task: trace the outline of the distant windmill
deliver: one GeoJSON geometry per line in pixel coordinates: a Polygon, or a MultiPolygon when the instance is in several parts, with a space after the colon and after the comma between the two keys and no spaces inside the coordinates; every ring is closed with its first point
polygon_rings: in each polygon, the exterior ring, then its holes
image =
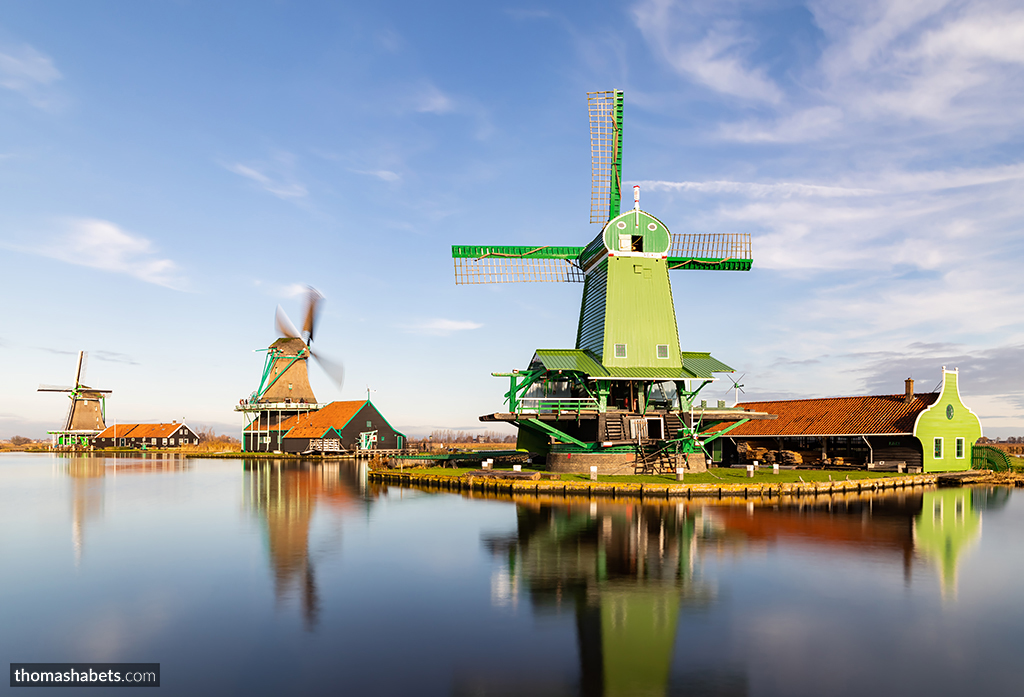
{"type": "Polygon", "coordinates": [[[327,358],[321,353],[312,349],[318,311],[323,295],[313,287],[307,287],[306,304],[301,331],[296,327],[279,304],[275,314],[275,325],[280,337],[265,350],[267,354],[259,386],[248,399],[242,400],[234,410],[246,413],[246,423],[243,433],[243,449],[248,451],[280,449],[280,434],[274,435],[276,425],[289,416],[318,409],[324,405],[318,404],[308,380],[307,361],[312,355],[340,390],[344,381],[344,370],[341,363],[327,358]]]}
{"type": "Polygon", "coordinates": [[[39,385],[38,392],[59,392],[68,393],[71,400],[66,417],[61,429],[47,432],[52,436],[53,447],[88,447],[90,438],[105,430],[105,397],[111,390],[92,388],[83,383],[87,362],[87,353],[81,350],[78,355],[74,384],[70,386],[39,385]]]}
{"type": "Polygon", "coordinates": [[[738,378],[734,380],[731,376],[727,376],[732,383],[732,388],[731,388],[734,392],[734,407],[738,402],[738,397],[739,393],[746,393],[742,388],[746,386],[740,382],[745,378],[745,373],[738,378]]]}

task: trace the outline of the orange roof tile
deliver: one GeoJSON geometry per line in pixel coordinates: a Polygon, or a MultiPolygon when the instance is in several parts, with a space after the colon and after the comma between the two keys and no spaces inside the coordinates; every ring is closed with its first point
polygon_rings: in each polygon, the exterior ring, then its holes
{"type": "Polygon", "coordinates": [[[185,424],[176,423],[158,424],[118,424],[108,427],[96,437],[103,438],[107,438],[114,437],[123,438],[127,437],[134,438],[168,437],[185,424]],[[116,427],[116,435],[113,434],[116,427]]]}
{"type": "MultiPolygon", "coordinates": [[[[936,400],[938,393],[917,394],[909,404],[904,402],[904,395],[863,396],[739,403],[736,407],[778,415],[777,419],[749,421],[729,431],[729,437],[820,436],[890,434],[912,434],[917,415],[936,400]]],[[[729,424],[722,424],[710,430],[719,432],[729,424]]]]}
{"type": "Polygon", "coordinates": [[[318,411],[292,416],[281,422],[279,428],[286,431],[289,438],[319,438],[330,428],[334,428],[340,432],[360,409],[366,404],[366,400],[359,401],[334,401],[318,411]]]}

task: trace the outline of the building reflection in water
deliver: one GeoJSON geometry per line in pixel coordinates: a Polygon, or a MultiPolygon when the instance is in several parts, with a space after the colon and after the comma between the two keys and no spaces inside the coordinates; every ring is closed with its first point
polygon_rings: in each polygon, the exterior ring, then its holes
{"type": "Polygon", "coordinates": [[[243,460],[245,475],[244,499],[246,508],[262,519],[274,580],[276,598],[280,602],[287,598],[299,597],[307,630],[312,630],[318,622],[319,604],[314,565],[309,548],[310,526],[317,507],[322,506],[339,511],[363,509],[369,504],[364,495],[366,487],[366,465],[334,462],[315,463],[275,460],[243,460]]]}
{"type": "Polygon", "coordinates": [[[189,461],[178,456],[162,454],[142,455],[133,454],[125,457],[109,456],[99,457],[87,454],[79,456],[70,456],[59,461],[59,469],[71,479],[71,511],[72,539],[75,567],[80,565],[84,549],[86,523],[103,518],[106,477],[122,475],[183,471],[191,468],[189,461]]]}
{"type": "MultiPolygon", "coordinates": [[[[725,672],[672,675],[672,662],[681,609],[706,606],[714,601],[714,591],[696,578],[694,566],[704,534],[715,534],[698,515],[691,515],[684,505],[632,505],[598,502],[563,505],[519,502],[517,506],[517,531],[513,536],[485,538],[484,543],[501,562],[492,581],[492,597],[497,604],[512,603],[521,586],[526,590],[536,613],[558,613],[571,610],[575,614],[580,666],[580,695],[664,695],[672,683],[700,685],[716,694],[734,695],[747,694],[747,681],[741,673],[725,672]]],[[[530,689],[553,694],[552,686],[530,685],[530,689]]],[[[488,695],[500,692],[487,688],[488,695]]]]}
{"type": "MultiPolygon", "coordinates": [[[[536,613],[575,612],[580,665],[579,695],[748,694],[748,680],[742,670],[702,670],[695,666],[673,671],[673,656],[690,656],[675,646],[680,620],[691,610],[716,603],[714,589],[699,580],[700,559],[722,555],[740,555],[779,544],[814,546],[829,554],[887,558],[900,565],[909,585],[915,560],[937,565],[944,597],[955,596],[957,570],[966,549],[980,538],[982,509],[1004,506],[1010,491],[996,488],[957,488],[886,495],[840,495],[743,505],[687,504],[629,504],[609,502],[555,503],[517,502],[517,529],[514,535],[485,537],[484,544],[498,560],[490,583],[493,604],[514,606],[523,593],[536,613]]],[[[468,691],[481,694],[504,694],[495,681],[479,678],[468,691]]],[[[549,694],[569,694],[571,690],[553,685],[529,685],[529,689],[549,694]]]]}

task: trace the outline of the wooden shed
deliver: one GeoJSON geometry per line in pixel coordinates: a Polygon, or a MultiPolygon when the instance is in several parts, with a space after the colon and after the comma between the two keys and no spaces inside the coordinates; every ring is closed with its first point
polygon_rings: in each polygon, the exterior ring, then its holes
{"type": "Polygon", "coordinates": [[[971,469],[972,447],[982,434],[980,420],[961,400],[958,387],[958,371],[944,369],[940,392],[914,393],[914,380],[906,379],[904,394],[752,402],[740,403],[738,407],[776,414],[777,419],[744,422],[720,439],[722,446],[712,454],[714,460],[729,464],[751,459],[751,453],[796,453],[804,464],[837,463],[868,467],[904,466],[911,470],[933,472],[971,469]]]}
{"type": "Polygon", "coordinates": [[[354,401],[336,401],[314,412],[294,415],[280,423],[282,451],[295,453],[345,451],[349,452],[384,449],[389,450],[402,449],[406,442],[405,435],[395,430],[369,400],[354,401]]]}

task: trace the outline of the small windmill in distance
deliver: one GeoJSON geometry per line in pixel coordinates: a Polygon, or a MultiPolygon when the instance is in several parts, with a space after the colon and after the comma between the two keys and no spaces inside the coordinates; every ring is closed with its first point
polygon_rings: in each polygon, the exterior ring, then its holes
{"type": "Polygon", "coordinates": [[[74,384],[70,386],[40,385],[37,392],[61,392],[68,393],[71,401],[62,429],[48,432],[51,436],[53,448],[81,448],[88,447],[90,439],[105,429],[105,397],[111,390],[93,388],[83,384],[87,359],[87,352],[79,351],[74,384]]]}
{"type": "Polygon", "coordinates": [[[734,407],[738,402],[738,397],[739,393],[746,393],[742,388],[746,386],[741,383],[746,373],[744,373],[739,378],[733,379],[730,375],[726,375],[732,383],[732,389],[734,392],[734,407]]]}

